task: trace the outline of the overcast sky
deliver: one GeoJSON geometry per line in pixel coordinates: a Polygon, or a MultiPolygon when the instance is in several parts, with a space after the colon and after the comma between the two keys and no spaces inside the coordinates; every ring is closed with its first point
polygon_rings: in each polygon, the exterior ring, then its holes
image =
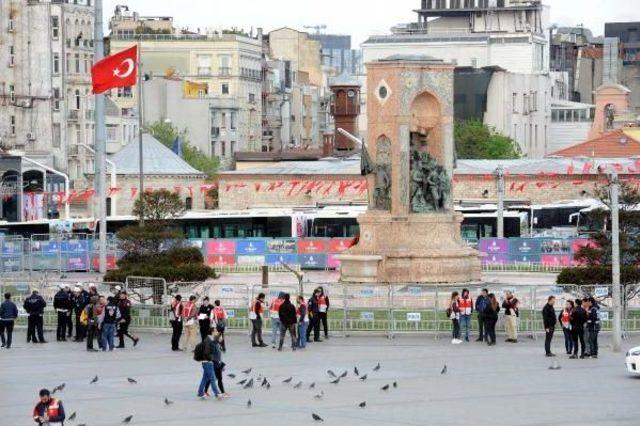
{"type": "MultiPolygon", "coordinates": [[[[106,22],[111,17],[117,4],[125,4],[142,15],[152,15],[173,16],[176,26],[181,27],[187,26],[193,29],[209,27],[241,27],[248,31],[253,27],[263,27],[266,32],[284,26],[288,26],[302,30],[305,25],[327,25],[326,33],[349,34],[353,36],[354,47],[366,39],[368,35],[388,33],[390,27],[398,23],[415,21],[415,14],[411,11],[420,6],[420,0],[232,0],[103,0],[105,11],[104,16],[106,22]]],[[[602,35],[604,31],[604,23],[616,21],[640,21],[640,0],[546,0],[545,3],[551,6],[551,22],[564,26],[582,24],[593,31],[595,35],[602,35]]]]}

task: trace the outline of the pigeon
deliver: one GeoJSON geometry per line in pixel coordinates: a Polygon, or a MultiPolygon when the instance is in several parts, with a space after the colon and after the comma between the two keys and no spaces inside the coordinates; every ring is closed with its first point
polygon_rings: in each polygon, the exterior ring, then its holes
{"type": "Polygon", "coordinates": [[[324,395],[324,392],[322,391],[318,394],[314,395],[314,398],[317,399],[322,399],[324,395]]]}
{"type": "Polygon", "coordinates": [[[374,367],[373,371],[377,371],[380,370],[381,366],[380,363],[376,363],[378,364],[374,367]]]}
{"type": "Polygon", "coordinates": [[[283,380],[283,383],[290,383],[292,381],[292,377],[288,377],[290,378],[283,380]]]}
{"type": "Polygon", "coordinates": [[[248,375],[252,370],[252,368],[250,368],[241,372],[245,374],[248,375]]]}
{"type": "Polygon", "coordinates": [[[390,386],[391,385],[388,384],[384,385],[382,388],[381,386],[381,390],[387,391],[387,389],[388,391],[390,386]]]}
{"type": "Polygon", "coordinates": [[[236,384],[240,385],[244,385],[247,381],[247,379],[244,379],[242,380],[236,384]]]}
{"type": "Polygon", "coordinates": [[[227,375],[228,377],[233,379],[236,378],[236,375],[231,373],[227,375]]]}
{"type": "Polygon", "coordinates": [[[293,388],[295,389],[299,389],[301,387],[302,383],[302,381],[298,382],[296,385],[295,384],[293,388]]]}
{"type": "Polygon", "coordinates": [[[265,377],[262,381],[261,386],[263,387],[267,385],[268,383],[267,379],[265,377]]]}
{"type": "Polygon", "coordinates": [[[171,405],[172,403],[173,405],[173,401],[171,401],[167,398],[165,396],[164,400],[164,404],[167,406],[171,405]]]}
{"type": "Polygon", "coordinates": [[[87,426],[87,424],[83,424],[85,423],[81,424],[76,425],[78,426],[87,426]]]}
{"type": "Polygon", "coordinates": [[[369,375],[365,374],[364,375],[360,377],[360,381],[361,380],[363,381],[367,379],[368,376],[369,375]]]}
{"type": "Polygon", "coordinates": [[[354,374],[357,376],[359,376],[359,371],[357,367],[358,366],[354,367],[354,374]]]}
{"type": "Polygon", "coordinates": [[[123,419],[122,423],[125,424],[129,424],[131,421],[133,417],[133,415],[130,415],[123,419]]]}
{"type": "Polygon", "coordinates": [[[345,378],[347,375],[348,374],[347,371],[344,371],[340,376],[340,378],[345,378]]]}
{"type": "Polygon", "coordinates": [[[552,365],[549,368],[549,370],[560,370],[561,368],[557,361],[554,361],[552,365]]]}
{"type": "Polygon", "coordinates": [[[330,383],[334,384],[338,384],[339,383],[341,378],[339,376],[338,378],[330,382],[330,383]]]}
{"type": "Polygon", "coordinates": [[[447,367],[445,364],[442,369],[440,374],[443,375],[447,373],[447,367]]]}
{"type": "Polygon", "coordinates": [[[337,377],[335,373],[331,370],[328,370],[327,372],[330,376],[334,378],[337,377]]]}
{"type": "Polygon", "coordinates": [[[271,385],[270,383],[267,383],[266,387],[268,391],[270,389],[271,385]]]}
{"type": "Polygon", "coordinates": [[[134,379],[129,377],[128,376],[127,381],[132,384],[137,384],[138,382],[134,379]]]}
{"type": "Polygon", "coordinates": [[[366,406],[366,401],[364,401],[359,404],[357,405],[361,408],[365,408],[366,406]]]}
{"type": "Polygon", "coordinates": [[[97,375],[91,380],[90,384],[94,384],[98,382],[98,377],[97,375]]]}
{"type": "Polygon", "coordinates": [[[51,393],[54,394],[59,391],[61,391],[65,388],[66,384],[64,383],[61,384],[53,388],[51,393]]]}
{"type": "Polygon", "coordinates": [[[76,412],[73,412],[68,418],[67,420],[71,421],[75,420],[76,416],[76,412]]]}
{"type": "Polygon", "coordinates": [[[252,406],[252,401],[249,399],[247,402],[247,408],[251,408],[252,406]]]}
{"type": "Polygon", "coordinates": [[[394,380],[393,385],[393,387],[396,388],[398,387],[397,381],[396,383],[394,380]]]}
{"type": "Polygon", "coordinates": [[[312,417],[314,421],[319,422],[323,422],[324,420],[318,415],[314,413],[312,413],[312,417]]]}
{"type": "Polygon", "coordinates": [[[253,386],[254,380],[252,379],[250,379],[244,386],[243,388],[245,389],[250,388],[254,387],[253,386]]]}
{"type": "Polygon", "coordinates": [[[315,387],[315,382],[313,382],[309,385],[309,389],[314,389],[315,387]]]}

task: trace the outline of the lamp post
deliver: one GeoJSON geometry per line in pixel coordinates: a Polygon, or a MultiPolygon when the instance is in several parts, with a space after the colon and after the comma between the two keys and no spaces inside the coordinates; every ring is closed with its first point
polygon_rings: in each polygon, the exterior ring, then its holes
{"type": "Polygon", "coordinates": [[[497,238],[504,238],[504,195],[505,191],[504,178],[504,170],[502,166],[498,166],[495,172],[497,180],[497,238]]]}
{"type": "Polygon", "coordinates": [[[622,326],[622,320],[621,316],[622,312],[620,269],[619,213],[619,181],[617,173],[613,172],[611,176],[610,192],[611,206],[611,218],[612,226],[611,230],[612,246],[612,287],[613,309],[613,352],[621,352],[622,326]]]}
{"type": "MultiPolygon", "coordinates": [[[[106,136],[105,115],[106,107],[104,94],[97,94],[95,98],[95,155],[96,159],[95,164],[95,179],[94,186],[96,191],[98,202],[99,232],[99,272],[102,274],[106,273],[107,265],[107,241],[106,198],[106,168],[105,164],[106,156],[106,136]]],[[[96,0],[95,5],[94,35],[94,58],[96,62],[101,60],[104,56],[103,21],[103,4],[102,0],[96,0]]]]}

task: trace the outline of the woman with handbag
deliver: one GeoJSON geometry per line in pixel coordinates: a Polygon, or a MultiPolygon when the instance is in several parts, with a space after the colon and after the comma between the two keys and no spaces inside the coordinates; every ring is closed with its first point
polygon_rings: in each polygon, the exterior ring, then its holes
{"type": "Polygon", "coordinates": [[[496,297],[495,294],[492,293],[487,296],[488,302],[483,312],[483,317],[485,324],[487,345],[492,346],[496,344],[496,336],[495,329],[498,319],[498,314],[500,310],[500,306],[496,297]]]}
{"type": "Polygon", "coordinates": [[[220,300],[215,300],[213,309],[211,313],[212,319],[212,325],[221,336],[220,343],[221,348],[223,352],[226,352],[226,346],[224,338],[224,334],[226,327],[227,314],[225,310],[221,305],[220,300]]]}
{"type": "Polygon", "coordinates": [[[558,319],[562,327],[565,343],[565,349],[567,355],[572,355],[573,351],[573,341],[572,332],[571,319],[573,312],[575,306],[573,301],[570,300],[566,301],[565,306],[559,315],[558,319]]]}
{"type": "Polygon", "coordinates": [[[459,320],[460,318],[459,295],[458,291],[454,291],[451,296],[449,306],[447,310],[447,314],[449,318],[452,322],[452,344],[461,344],[463,340],[460,340],[460,324],[459,320]]]}

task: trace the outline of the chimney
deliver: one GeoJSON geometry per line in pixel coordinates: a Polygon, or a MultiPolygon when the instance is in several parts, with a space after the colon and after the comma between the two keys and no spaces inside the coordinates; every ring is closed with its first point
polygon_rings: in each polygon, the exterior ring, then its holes
{"type": "Polygon", "coordinates": [[[262,27],[258,27],[257,29],[257,33],[256,37],[259,42],[262,43],[263,39],[263,29],[262,27]]]}

